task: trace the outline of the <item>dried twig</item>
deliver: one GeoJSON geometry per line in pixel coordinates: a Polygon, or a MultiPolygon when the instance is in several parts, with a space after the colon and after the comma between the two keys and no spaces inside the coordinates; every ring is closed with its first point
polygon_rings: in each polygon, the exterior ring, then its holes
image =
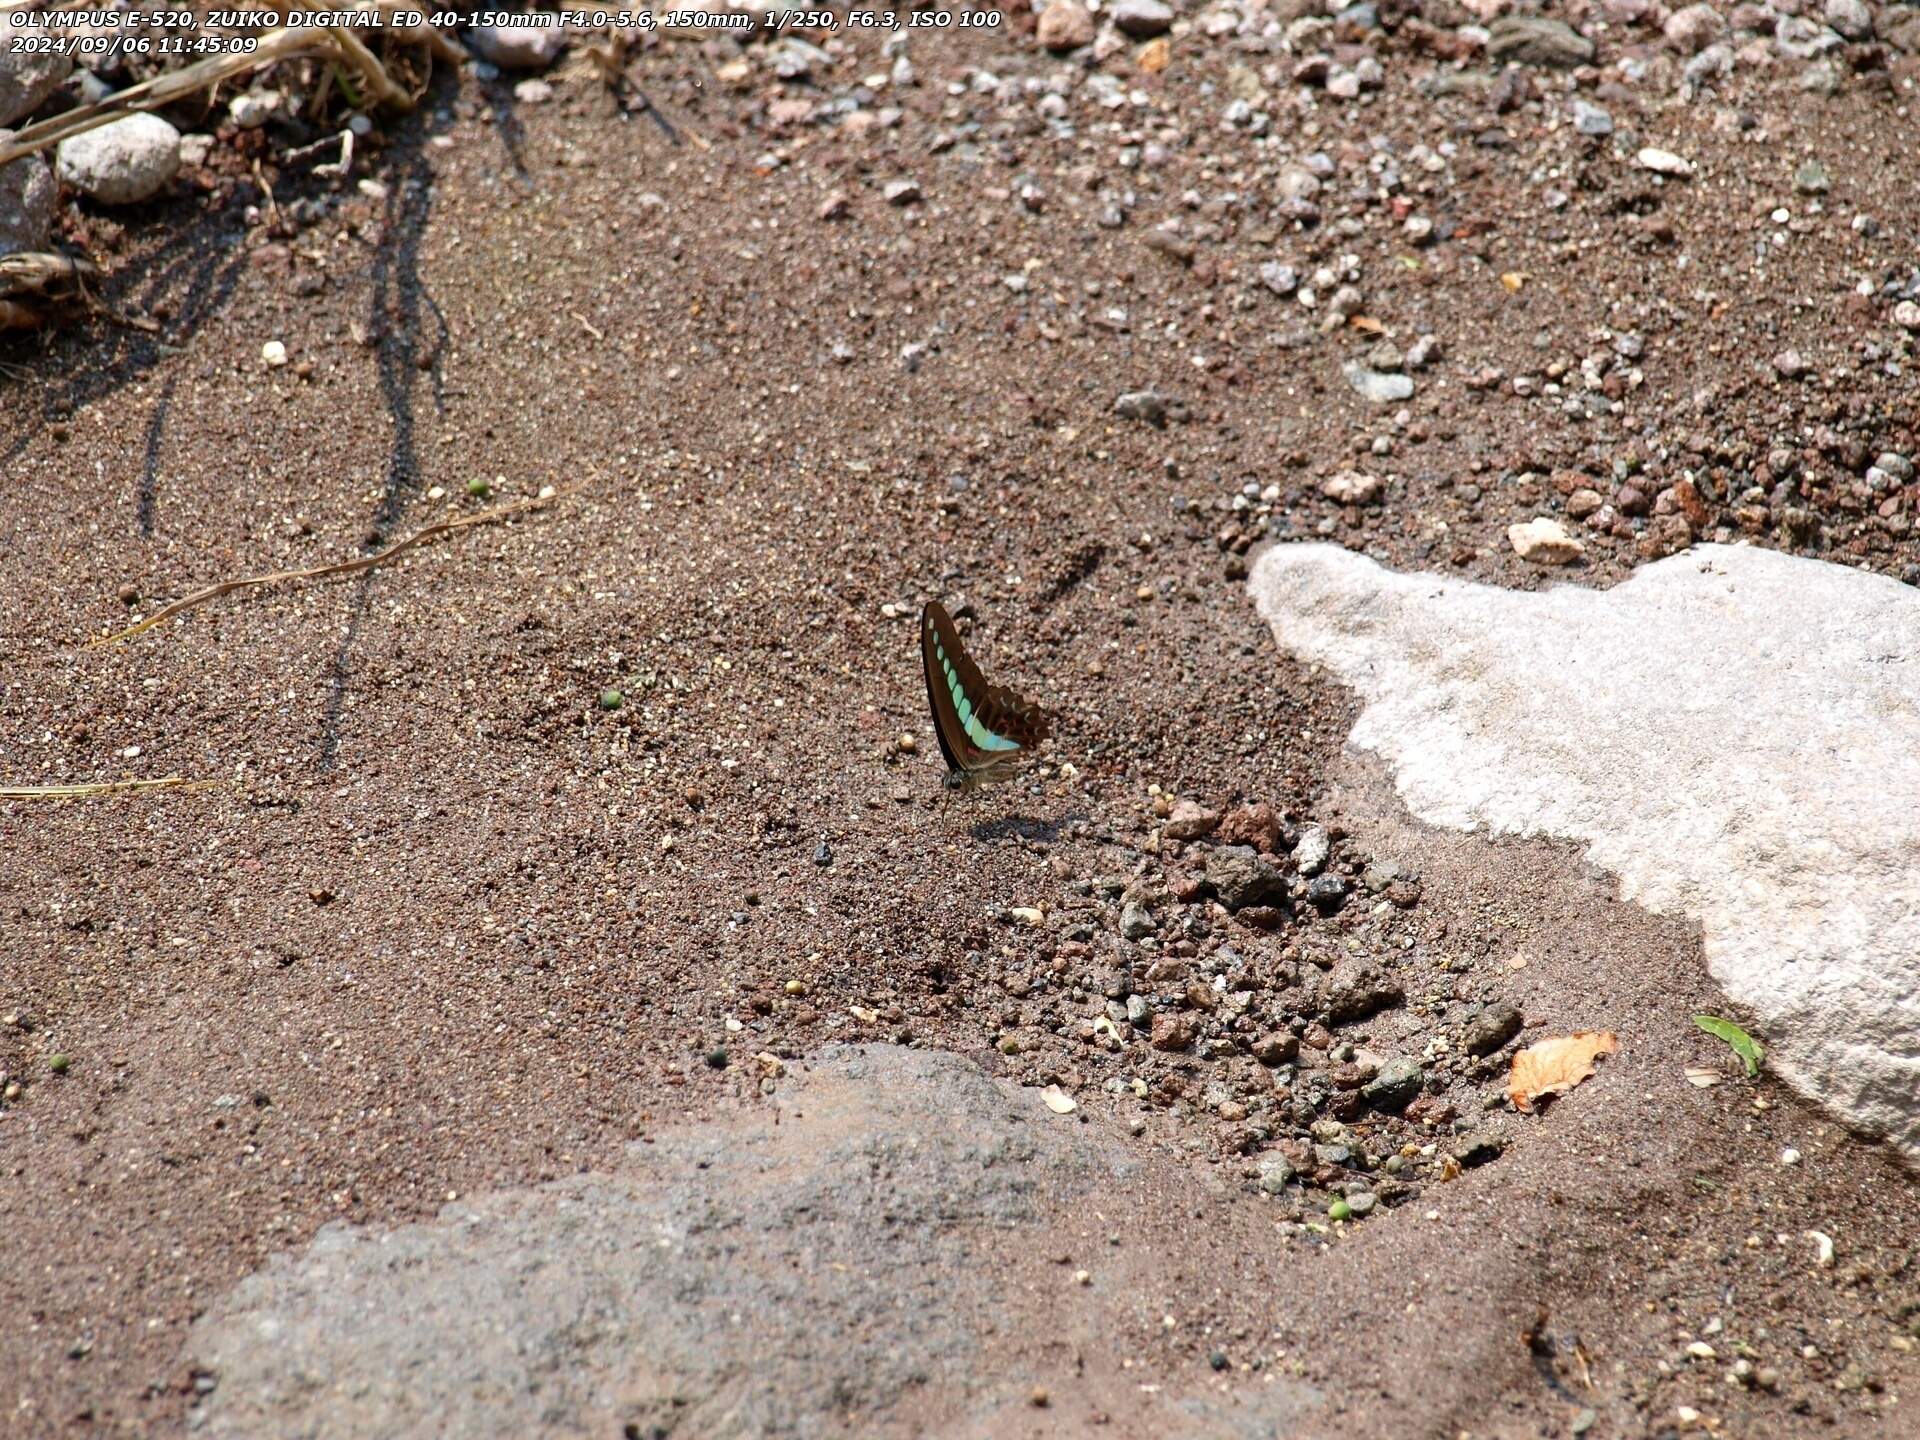
{"type": "Polygon", "coordinates": [[[131,86],[102,100],[21,128],[0,149],[0,166],[133,112],[156,109],[218,84],[231,77],[285,59],[333,50],[329,31],[279,29],[261,36],[257,48],[252,53],[216,56],[131,86]]]}
{"type": "Polygon", "coordinates": [[[0,800],[57,799],[86,798],[173,788],[198,789],[239,783],[231,780],[199,779],[174,776],[162,778],[80,783],[68,785],[0,787],[0,800]]]}
{"type": "Polygon", "coordinates": [[[245,589],[255,589],[298,580],[315,579],[371,570],[429,539],[469,527],[499,520],[511,515],[543,508],[556,497],[550,486],[536,498],[509,503],[466,516],[430,525],[372,555],[315,567],[238,578],[209,586],[169,605],[130,628],[89,641],[89,648],[124,642],[176,616],[226,594],[245,589]]]}

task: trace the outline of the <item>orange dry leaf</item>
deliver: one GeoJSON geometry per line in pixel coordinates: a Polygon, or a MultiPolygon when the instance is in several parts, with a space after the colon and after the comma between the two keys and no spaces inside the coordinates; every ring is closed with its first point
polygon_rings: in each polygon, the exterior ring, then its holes
{"type": "Polygon", "coordinates": [[[1577,1032],[1571,1036],[1546,1039],[1517,1052],[1513,1059],[1509,1084],[1509,1096],[1521,1111],[1531,1111],[1533,1101],[1545,1095],[1565,1092],[1593,1075],[1596,1057],[1615,1053],[1619,1046],[1613,1032],[1577,1032]]]}

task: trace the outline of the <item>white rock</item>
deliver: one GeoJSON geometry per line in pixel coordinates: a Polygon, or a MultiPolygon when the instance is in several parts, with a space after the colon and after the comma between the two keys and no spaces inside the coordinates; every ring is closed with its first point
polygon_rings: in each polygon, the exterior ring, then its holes
{"type": "Polygon", "coordinates": [[[1585,844],[1590,861],[1617,874],[1624,899],[1701,923],[1708,970],[1733,1001],[1755,1016],[1770,1069],[1862,1130],[1883,1134],[1920,1163],[1920,593],[1885,576],[1751,547],[1702,546],[1643,568],[1609,592],[1559,586],[1542,593],[1514,592],[1435,574],[1397,574],[1342,548],[1320,544],[1277,546],[1256,565],[1250,585],[1281,646],[1334,672],[1365,704],[1349,743],[1385,758],[1407,807],[1424,822],[1465,830],[1566,837],[1585,844]]]}
{"type": "MultiPolygon", "coordinates": [[[[56,188],[52,175],[44,161],[38,155],[28,155],[0,168],[0,255],[44,251],[48,247],[56,201],[56,188]]],[[[13,131],[0,129],[0,145],[12,140],[13,131]]]]}
{"type": "Polygon", "coordinates": [[[1636,159],[1640,166],[1653,172],[1677,178],[1689,178],[1694,172],[1693,166],[1687,160],[1672,152],[1654,147],[1644,147],[1637,152],[1636,159]]]}
{"type": "Polygon", "coordinates": [[[229,105],[229,116],[236,127],[243,130],[257,129],[264,125],[281,106],[282,96],[277,92],[249,92],[234,96],[229,105]]]}
{"type": "Polygon", "coordinates": [[[1382,482],[1377,476],[1349,470],[1336,473],[1321,482],[1319,488],[1324,496],[1342,505],[1359,505],[1371,503],[1378,498],[1382,488],[1382,482]]]}
{"type": "Polygon", "coordinates": [[[137,203],[154,195],[172,179],[180,164],[180,134],[170,123],[151,113],[135,113],[59,142],[56,153],[56,173],[61,181],[101,203],[112,205],[137,203]]]}
{"type": "Polygon", "coordinates": [[[1119,0],[1110,10],[1115,26],[1133,39],[1144,39],[1163,33],[1171,27],[1174,17],[1173,9],[1162,0],[1119,0]]]}
{"type": "MultiPolygon", "coordinates": [[[[557,57],[566,43],[566,31],[557,23],[543,24],[522,14],[507,17],[506,23],[475,26],[468,31],[468,38],[476,53],[485,61],[503,70],[538,71],[546,69],[557,57]]],[[[550,14],[545,19],[557,21],[557,17],[550,14]]]]}
{"type": "Polygon", "coordinates": [[[1558,522],[1548,517],[1538,517],[1529,522],[1509,526],[1506,533],[1510,544],[1520,558],[1535,564],[1555,566],[1569,564],[1585,553],[1582,543],[1568,534],[1558,522]]]}

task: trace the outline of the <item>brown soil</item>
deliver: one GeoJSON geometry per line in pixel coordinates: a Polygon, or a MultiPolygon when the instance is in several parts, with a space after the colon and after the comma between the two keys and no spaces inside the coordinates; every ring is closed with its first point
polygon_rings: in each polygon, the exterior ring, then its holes
{"type": "MultiPolygon", "coordinates": [[[[1691,471],[1716,529],[1905,574],[1920,552],[1858,475],[1878,450],[1916,451],[1912,385],[1852,368],[1869,333],[1891,355],[1881,301],[1845,302],[1847,276],[1891,268],[1897,247],[1842,222],[1920,182],[1892,84],[1813,97],[1775,76],[1742,100],[1644,117],[1703,177],[1666,186],[1583,148],[1537,99],[1496,120],[1482,97],[1418,92],[1428,62],[1397,48],[1385,100],[1310,117],[1345,177],[1313,230],[1207,205],[1272,177],[1215,124],[1234,51],[1195,43],[1143,86],[1188,132],[1164,168],[1126,172],[990,97],[947,93],[972,64],[1014,76],[1052,69],[1025,41],[919,37],[901,126],[803,145],[690,47],[652,49],[635,72],[666,112],[713,145],[676,144],[578,78],[542,107],[473,85],[394,134],[363,193],[286,239],[246,226],[248,192],[225,182],[88,237],[117,264],[113,303],[162,317],[162,337],[107,328],[8,351],[27,373],[4,424],[0,751],[8,784],[172,775],[238,778],[235,787],[79,803],[0,802],[0,1069],[25,1086],[1,1111],[0,1428],[10,1434],[171,1433],[194,1400],[186,1331],[215,1296],[334,1218],[386,1225],[430,1215],[446,1198],[591,1170],[677,1116],[761,1103],[752,1053],[902,1037],[972,1055],[1014,1080],[1063,1083],[1244,1195],[1268,1138],[1252,1144],[1206,1094],[1268,1084],[1247,1055],[1105,1050],[1074,1032],[1105,964],[1146,962],[1112,933],[1119,896],[1082,881],[1176,885],[1205,859],[1158,840],[1151,788],[1346,826],[1337,871],[1392,853],[1423,880],[1411,911],[1359,899],[1258,933],[1200,900],[1157,909],[1164,954],[1199,963],[1228,943],[1249,958],[1271,1023],[1323,960],[1354,950],[1404,967],[1407,1004],[1336,1035],[1389,1053],[1442,1029],[1447,1005],[1511,997],[1539,1035],[1599,1025],[1620,1031],[1624,1053],[1540,1119],[1495,1114],[1505,1154],[1451,1182],[1417,1156],[1403,1203],[1322,1234],[1325,1184],[1275,1199],[1273,1243],[1299,1252],[1297,1291],[1240,1286],[1232,1252],[1200,1246],[1184,1272],[1192,1324],[1113,1337],[1163,1372],[1274,1364],[1329,1388],[1347,1435],[1560,1434],[1588,1407],[1619,1433],[1662,1432],[1688,1405],[1743,1435],[1912,1433],[1915,1182],[1767,1081],[1689,1089],[1679,1067],[1721,1061],[1686,1016],[1714,1003],[1690,934],[1636,911],[1559,850],[1416,832],[1341,754],[1350,700],[1280,656],[1237,583],[1247,544],[1322,530],[1385,559],[1536,585],[1502,533],[1630,455],[1656,494],[1691,471]],[[1052,764],[1017,786],[953,801],[940,794],[914,644],[921,598],[971,610],[977,658],[1058,715],[1052,764]],[[1273,254],[1307,268],[1362,253],[1366,307],[1400,343],[1432,330],[1446,345],[1385,457],[1362,452],[1392,429],[1339,375],[1375,337],[1323,336],[1253,279],[1273,254]],[[438,544],[369,577],[215,605],[122,648],[76,645],[155,600],[236,574],[321,563],[473,507],[473,478],[504,500],[559,486],[553,509],[438,544]],[[1420,201],[1463,225],[1408,268],[1392,212],[1346,193],[1367,136],[1461,142],[1448,188],[1420,201]],[[1502,382],[1605,347],[1601,327],[1646,337],[1623,415],[1577,422],[1502,382]],[[1830,216],[1752,277],[1748,259],[1802,152],[1827,156],[1830,216]],[[1318,496],[1319,477],[1360,462],[1389,480],[1380,506],[1345,510],[1318,496]],[[1164,430],[1114,416],[1116,395],[1151,387],[1186,404],[1164,430]],[[1128,227],[1100,228],[1094,182],[1139,192],[1128,227]],[[1246,482],[1281,487],[1270,527],[1227,507],[1246,482]],[[1198,238],[1189,264],[1142,241],[1174,215],[1198,238]],[[1792,345],[1820,369],[1785,386],[1755,366],[1792,345]],[[1779,1377],[1773,1390],[1724,1382],[1743,1346],[1779,1377]],[[1527,176],[1552,162],[1572,203],[1549,213],[1527,176]],[[890,207],[880,186],[906,174],[927,198],[890,207]],[[1011,197],[1030,173],[1048,197],[1035,214],[1011,197]],[[1835,1238],[1835,1266],[1816,1268],[1808,1229],[1835,1238]]],[[[1606,583],[1661,543],[1628,517],[1576,573],[1606,583]]],[[[1468,1116],[1502,1088],[1497,1062],[1449,1072],[1447,1097],[1468,1116]]],[[[1451,1142],[1452,1127],[1366,1120],[1375,1147],[1451,1142]]],[[[849,80],[885,63],[864,41],[840,66],[849,80]]]]}

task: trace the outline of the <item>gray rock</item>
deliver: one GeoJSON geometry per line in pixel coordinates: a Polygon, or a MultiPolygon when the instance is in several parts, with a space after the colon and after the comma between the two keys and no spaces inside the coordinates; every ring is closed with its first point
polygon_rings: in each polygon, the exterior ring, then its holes
{"type": "Polygon", "coordinates": [[[180,165],[180,134],[170,123],[151,113],[135,113],[62,141],[57,147],[55,169],[59,180],[104,205],[135,204],[152,197],[171,181],[180,165]]]}
{"type": "MultiPolygon", "coordinates": [[[[53,94],[71,73],[73,66],[70,56],[56,53],[15,51],[0,45],[0,126],[11,126],[28,116],[53,94]]],[[[0,26],[0,32],[10,40],[16,36],[24,38],[40,36],[46,33],[40,26],[0,26]]]]}
{"type": "Polygon", "coordinates": [[[1471,1168],[1488,1163],[1498,1157],[1504,1149],[1504,1141],[1489,1131],[1475,1131],[1455,1142],[1449,1153],[1462,1167],[1471,1168]]]}
{"type": "Polygon", "coordinates": [[[1372,1213],[1378,1205],[1378,1197],[1374,1192],[1362,1189],[1345,1196],[1352,1217],[1356,1219],[1364,1218],[1372,1213]]]}
{"type": "Polygon", "coordinates": [[[1573,68],[1591,62],[1595,54],[1594,44],[1561,21],[1538,16],[1506,15],[1496,20],[1489,28],[1487,51],[1491,59],[1549,68],[1573,68]]]}
{"type": "Polygon", "coordinates": [[[1317,824],[1310,824],[1301,828],[1300,834],[1293,851],[1294,866],[1300,875],[1310,878],[1319,874],[1331,856],[1331,840],[1328,830],[1317,824]]]}
{"type": "Polygon", "coordinates": [[[1259,1188],[1267,1194],[1281,1194],[1296,1178],[1294,1168],[1285,1157],[1275,1154],[1262,1156],[1257,1167],[1259,1188]]]}
{"type": "Polygon", "coordinates": [[[1794,186],[1797,192],[1809,195],[1824,194],[1830,190],[1831,182],[1825,167],[1818,159],[1810,158],[1801,164],[1795,171],[1794,186]]]}
{"type": "Polygon", "coordinates": [[[1686,84],[1698,88],[1732,73],[1735,61],[1732,47],[1724,43],[1716,43],[1703,50],[1689,61],[1683,70],[1683,79],[1686,84]]]}
{"type": "Polygon", "coordinates": [[[1111,11],[1113,22],[1120,31],[1134,39],[1145,39],[1165,33],[1173,23],[1174,13],[1171,7],[1162,0],[1117,0],[1111,11]]]}
{"type": "Polygon", "coordinates": [[[1123,393],[1117,399],[1114,406],[1114,413],[1122,418],[1144,422],[1159,428],[1165,424],[1167,416],[1166,402],[1160,395],[1150,390],[1123,393]]]}
{"type": "Polygon", "coordinates": [[[1860,42],[1870,40],[1874,33],[1874,21],[1872,12],[1864,0],[1826,0],[1823,13],[1827,25],[1846,40],[1860,42]]]}
{"type": "Polygon", "coordinates": [[[1342,373],[1353,390],[1371,403],[1380,404],[1396,403],[1410,398],[1414,392],[1414,381],[1406,375],[1380,372],[1358,362],[1347,362],[1342,368],[1342,373]]]}
{"type": "Polygon", "coordinates": [[[1405,999],[1403,987],[1372,962],[1348,958],[1337,964],[1329,976],[1323,995],[1323,1002],[1331,1023],[1340,1024],[1367,1018],[1381,1010],[1399,1005],[1405,999]]]}
{"type": "Polygon", "coordinates": [[[1430,573],[1397,574],[1338,546],[1290,544],[1266,552],[1250,584],[1280,646],[1356,689],[1362,706],[1349,743],[1379,756],[1415,819],[1461,831],[1568,838],[1617,879],[1624,899],[1701,924],[1706,965],[1733,1004],[1753,1014],[1770,1041],[1769,1069],[1864,1132],[1883,1134],[1920,1160],[1920,666],[1900,658],[1920,656],[1920,592],[1890,577],[1755,547],[1705,544],[1644,567],[1605,592],[1564,585],[1529,594],[1430,573]]]}
{"type": "MultiPolygon", "coordinates": [[[[47,250],[56,205],[56,187],[50,170],[38,155],[23,157],[0,169],[0,255],[47,250]]],[[[11,140],[14,132],[0,128],[0,145],[11,140]]]]}
{"type": "Polygon", "coordinates": [[[1162,826],[1162,835],[1175,840],[1188,841],[1204,837],[1218,829],[1222,818],[1219,811],[1187,799],[1183,799],[1175,803],[1169,816],[1162,826]]]}
{"type": "Polygon", "coordinates": [[[1575,98],[1571,104],[1571,112],[1576,130],[1581,134],[1594,137],[1604,137],[1613,134],[1614,124],[1611,114],[1604,108],[1587,101],[1575,98]]]}
{"type": "Polygon", "coordinates": [[[1686,55],[1696,54],[1718,40],[1728,29],[1726,20],[1714,6],[1704,3],[1696,3],[1677,10],[1668,18],[1663,28],[1663,34],[1670,45],[1686,55]]]}
{"type": "Polygon", "coordinates": [[[1299,287],[1299,276],[1294,267],[1273,260],[1261,265],[1258,273],[1261,283],[1274,294],[1284,296],[1293,294],[1299,287]]]}
{"type": "Polygon", "coordinates": [[[1462,1030],[1462,1045],[1471,1056],[1485,1056],[1496,1052],[1519,1032],[1523,1024],[1522,1012],[1509,1003],[1496,1002],[1487,1006],[1469,1020],[1462,1030]]]}
{"type": "MultiPolygon", "coordinates": [[[[469,43],[481,59],[505,71],[538,72],[549,67],[565,47],[568,32],[557,23],[543,24],[528,15],[508,15],[504,23],[473,26],[468,31],[469,43]]],[[[549,14],[545,19],[557,21],[557,16],[549,14]]]]}
{"type": "MultiPolygon", "coordinates": [[[[814,1440],[854,1433],[1002,1434],[1039,1381],[1072,1381],[1072,1370],[1047,1361],[987,1363],[979,1317],[1008,1313],[1004,1279],[1036,1255],[1076,1246],[1090,1209],[1149,1183],[1180,1194],[1179,1208],[1139,1219],[1164,1225],[1192,1215],[1185,1168],[1150,1173],[1117,1135],[1050,1114],[1033,1093],[997,1083],[954,1055],[879,1045],[831,1048],[782,1082],[776,1101],[722,1120],[668,1128],[629,1150],[618,1168],[449,1204],[436,1219],[383,1231],[332,1223],[213,1302],[188,1339],[192,1364],[207,1375],[191,1420],[208,1440],[295,1435],[315,1440],[654,1435],[814,1440]]],[[[1162,1397],[1141,1396],[1132,1381],[1102,1402],[1137,1404],[1147,1433],[1288,1433],[1310,1391],[1284,1384],[1254,1408],[1225,1414],[1200,1386],[1162,1397]]],[[[1155,1247],[1125,1245],[1097,1253],[1098,1287],[1073,1289],[1020,1323],[1110,1333],[1154,1285],[1155,1247]]]]}
{"type": "Polygon", "coordinates": [[[1331,914],[1342,908],[1350,892],[1350,885],[1344,877],[1336,874],[1322,874],[1311,881],[1307,886],[1306,897],[1313,906],[1325,914],[1331,914]]]}
{"type": "Polygon", "coordinates": [[[1150,1002],[1143,996],[1135,994],[1129,996],[1125,1003],[1126,1018],[1131,1026],[1144,1029],[1150,1024],[1153,1012],[1150,1002]]]}
{"type": "Polygon", "coordinates": [[[1136,902],[1130,902],[1122,908],[1119,924],[1121,936],[1130,941],[1138,941],[1153,933],[1156,928],[1151,912],[1144,906],[1136,902]]]}
{"type": "Polygon", "coordinates": [[[1398,1056],[1389,1059],[1371,1080],[1362,1085],[1362,1095],[1368,1104],[1378,1110],[1396,1114],[1417,1098],[1424,1086],[1426,1077],[1423,1068],[1419,1062],[1408,1056],[1398,1056]]]}
{"type": "Polygon", "coordinates": [[[1250,846],[1219,846],[1209,853],[1205,869],[1205,880],[1229,911],[1259,905],[1279,905],[1285,903],[1288,887],[1285,871],[1250,846]]]}

